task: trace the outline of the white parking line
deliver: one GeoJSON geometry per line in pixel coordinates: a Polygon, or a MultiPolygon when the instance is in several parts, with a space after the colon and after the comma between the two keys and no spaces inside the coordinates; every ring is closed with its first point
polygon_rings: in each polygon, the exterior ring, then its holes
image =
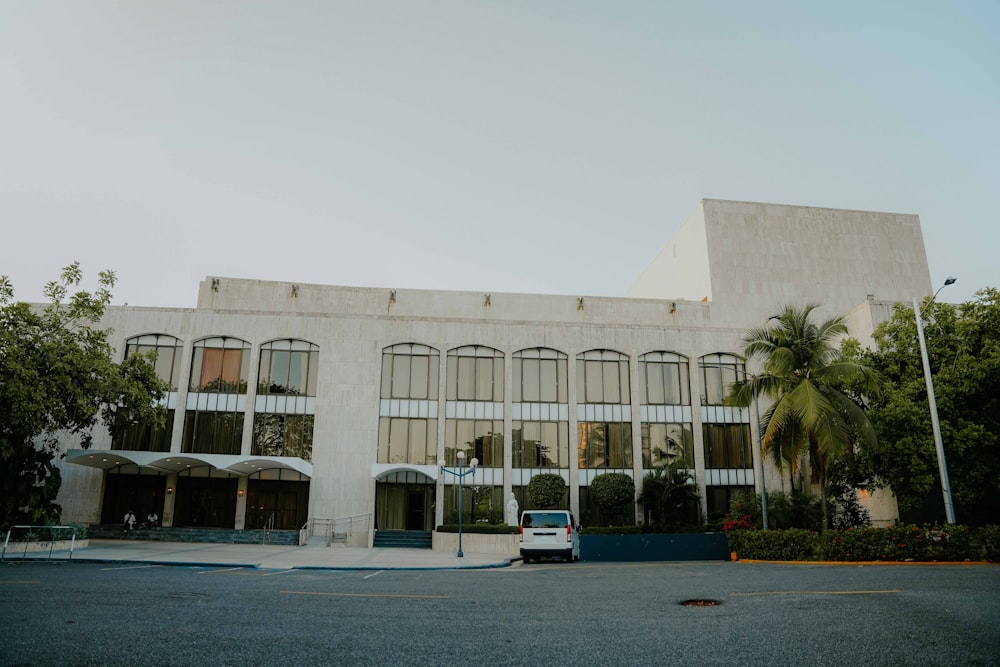
{"type": "Polygon", "coordinates": [[[287,573],[297,571],[293,568],[288,570],[275,572],[269,572],[262,575],[263,576],[269,576],[287,573]]]}
{"type": "Polygon", "coordinates": [[[363,579],[367,579],[375,576],[384,572],[385,571],[378,571],[371,574],[364,576],[363,579]]]}
{"type": "Polygon", "coordinates": [[[159,565],[154,564],[152,565],[142,565],[130,566],[118,567],[100,568],[104,571],[111,570],[121,570],[140,569],[147,568],[162,567],[159,565]]]}

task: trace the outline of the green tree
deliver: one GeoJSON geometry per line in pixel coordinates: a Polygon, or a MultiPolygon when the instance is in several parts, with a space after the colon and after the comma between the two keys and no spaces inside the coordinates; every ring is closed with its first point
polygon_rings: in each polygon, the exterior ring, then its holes
{"type": "Polygon", "coordinates": [[[77,436],[83,448],[91,446],[93,426],[102,423],[115,435],[134,424],[164,425],[166,409],[156,404],[170,387],[158,378],[150,358],[136,355],[119,364],[112,361],[106,330],[97,327],[110,301],[115,278],[110,270],[99,274],[99,288],[92,293],[77,289],[83,277],[78,262],[64,268],[60,280],[49,282],[43,291],[50,302],[43,307],[14,301],[14,290],[7,276],[0,277],[0,416],[0,526],[22,523],[36,524],[57,522],[62,509],[54,502],[62,480],[54,463],[60,435],[77,436]]]}
{"type": "MultiPolygon", "coordinates": [[[[961,307],[926,299],[921,308],[942,436],[957,521],[972,525],[995,523],[1000,510],[1000,290],[985,287],[961,307]]],[[[878,371],[886,383],[886,391],[872,403],[870,417],[879,437],[879,449],[866,452],[862,464],[876,485],[890,485],[902,513],[914,521],[942,520],[943,510],[939,473],[913,308],[897,304],[890,319],[878,326],[873,336],[877,348],[861,354],[862,361],[878,371]]]]}
{"type": "Polygon", "coordinates": [[[697,487],[692,482],[694,476],[687,470],[668,465],[657,467],[644,476],[640,498],[640,502],[649,514],[649,525],[662,530],[677,529],[700,524],[700,497],[697,487]]]}
{"type": "Polygon", "coordinates": [[[527,499],[532,508],[544,509],[554,507],[563,503],[566,496],[567,486],[564,480],[560,475],[552,473],[542,473],[531,478],[526,491],[527,499]]]}
{"type": "Polygon", "coordinates": [[[829,528],[830,510],[827,489],[829,466],[859,445],[874,447],[877,442],[875,432],[863,409],[847,392],[848,385],[857,387],[864,396],[879,394],[880,384],[876,373],[863,364],[848,360],[834,344],[837,339],[848,334],[842,315],[818,324],[812,321],[811,314],[818,306],[810,305],[799,310],[787,305],[780,313],[771,317],[767,326],[751,330],[744,339],[746,357],[763,357],[763,372],[734,382],[728,398],[732,404],[747,407],[758,397],[765,396],[773,402],[761,417],[763,451],[771,456],[779,466],[789,465],[794,478],[803,457],[807,457],[813,482],[820,489],[823,529],[829,528]]]}
{"type": "Polygon", "coordinates": [[[634,504],[636,492],[635,483],[631,476],[624,473],[610,472],[596,475],[589,486],[589,493],[595,504],[600,508],[607,511],[623,525],[631,525],[634,521],[634,515],[626,517],[626,509],[634,504]]]}

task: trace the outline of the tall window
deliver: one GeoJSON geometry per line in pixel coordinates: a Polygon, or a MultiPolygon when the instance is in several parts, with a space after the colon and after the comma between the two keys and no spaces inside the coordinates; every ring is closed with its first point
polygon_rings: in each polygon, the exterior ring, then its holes
{"type": "Polygon", "coordinates": [[[148,426],[130,426],[114,436],[112,440],[112,450],[169,452],[175,413],[176,392],[180,381],[180,362],[183,347],[181,341],[173,336],[162,334],[150,334],[131,338],[126,341],[125,358],[140,354],[150,356],[158,377],[169,384],[171,389],[166,397],[167,417],[163,427],[155,428],[148,426]]]}
{"type": "Polygon", "coordinates": [[[702,357],[699,364],[702,375],[702,405],[723,405],[732,384],[745,376],[745,370],[743,362],[740,358],[727,354],[710,354],[702,357]]]}
{"type": "Polygon", "coordinates": [[[229,337],[213,337],[194,342],[191,373],[184,422],[182,452],[220,454],[240,454],[243,430],[243,418],[249,368],[250,345],[246,341],[229,337]]]}
{"type": "Polygon", "coordinates": [[[405,463],[421,465],[434,465],[437,461],[437,435],[439,368],[439,354],[436,349],[420,344],[405,343],[388,347],[383,350],[382,362],[379,434],[377,461],[381,463],[405,463]]]}
{"type": "Polygon", "coordinates": [[[444,460],[449,466],[457,463],[456,452],[461,450],[466,452],[466,462],[475,456],[479,461],[479,465],[485,468],[502,468],[504,459],[503,440],[504,362],[503,353],[490,347],[471,345],[449,350],[447,356],[446,415],[444,460]]]}
{"type": "Polygon", "coordinates": [[[629,384],[629,361],[627,356],[619,352],[610,350],[592,350],[577,355],[577,415],[578,463],[580,468],[600,468],[629,469],[633,466],[632,445],[631,402],[629,384]]]}
{"type": "Polygon", "coordinates": [[[694,468],[692,423],[689,382],[689,365],[686,358],[674,353],[658,351],[640,355],[638,364],[639,378],[640,408],[642,427],[641,440],[643,467],[647,469],[668,465],[689,468],[694,468]]]}
{"type": "Polygon", "coordinates": [[[261,347],[258,377],[258,394],[256,399],[251,450],[253,455],[270,456],[290,456],[311,460],[315,419],[315,404],[319,359],[319,347],[307,341],[292,339],[265,342],[261,347]]]}
{"type": "Polygon", "coordinates": [[[158,378],[170,384],[171,391],[177,392],[180,381],[180,366],[182,350],[182,342],[174,336],[163,334],[150,334],[127,339],[126,344],[125,358],[138,354],[152,355],[154,358],[153,362],[158,378]]]}
{"type": "Polygon", "coordinates": [[[706,468],[725,469],[753,468],[753,461],[751,451],[751,442],[749,424],[731,424],[707,423],[703,425],[703,434],[706,468]]]}
{"type": "Polygon", "coordinates": [[[306,341],[289,339],[262,344],[258,380],[258,394],[286,394],[315,396],[318,373],[319,346],[306,341]]]}
{"type": "Polygon", "coordinates": [[[531,348],[514,352],[512,359],[512,417],[512,467],[517,468],[569,468],[568,356],[564,353],[549,348],[531,348]]]}
{"type": "Polygon", "coordinates": [[[188,391],[197,392],[240,394],[246,394],[250,344],[237,338],[221,337],[198,340],[194,345],[191,379],[188,391]]]}
{"type": "Polygon", "coordinates": [[[448,351],[447,386],[447,401],[469,401],[502,402],[504,394],[503,352],[490,348],[479,346],[465,346],[448,351]]]}

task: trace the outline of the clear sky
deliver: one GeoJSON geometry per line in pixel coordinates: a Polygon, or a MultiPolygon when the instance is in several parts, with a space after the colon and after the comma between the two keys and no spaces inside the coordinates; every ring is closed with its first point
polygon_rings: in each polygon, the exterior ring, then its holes
{"type": "Polygon", "coordinates": [[[25,1],[0,3],[0,273],[11,277],[18,300],[41,301],[41,287],[73,259],[81,262],[91,289],[101,268],[117,271],[116,304],[194,307],[199,280],[220,276],[360,286],[620,296],[703,197],[919,214],[934,285],[953,273],[960,279],[939,298],[958,303],[986,285],[1000,288],[1000,1],[795,1],[367,1],[25,1]]]}

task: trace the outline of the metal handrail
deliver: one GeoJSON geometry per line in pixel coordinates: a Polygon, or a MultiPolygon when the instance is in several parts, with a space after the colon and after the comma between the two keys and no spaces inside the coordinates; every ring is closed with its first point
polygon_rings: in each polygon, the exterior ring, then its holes
{"type": "MultiPolygon", "coordinates": [[[[41,529],[45,530],[64,529],[72,531],[70,540],[69,559],[72,560],[76,538],[76,528],[73,526],[43,526],[21,525],[14,525],[7,531],[0,554],[0,562],[3,562],[9,544],[12,531],[16,529],[41,529]]],[[[48,558],[51,559],[53,549],[55,540],[48,540],[49,547],[48,558]]],[[[23,543],[24,547],[22,558],[26,558],[29,540],[25,539],[23,543]]],[[[38,540],[39,543],[44,543],[44,540],[38,540]]]]}
{"type": "Polygon", "coordinates": [[[272,512],[263,527],[262,544],[269,544],[270,534],[274,528],[275,517],[275,513],[272,512]]]}
{"type": "Polygon", "coordinates": [[[366,524],[371,524],[372,512],[332,518],[315,517],[307,521],[300,530],[304,544],[304,538],[310,535],[323,535],[325,539],[325,546],[330,546],[334,540],[336,533],[335,528],[339,525],[345,525],[347,531],[345,537],[349,541],[354,532],[356,522],[366,524]],[[318,530],[322,525],[323,533],[318,530]]]}

